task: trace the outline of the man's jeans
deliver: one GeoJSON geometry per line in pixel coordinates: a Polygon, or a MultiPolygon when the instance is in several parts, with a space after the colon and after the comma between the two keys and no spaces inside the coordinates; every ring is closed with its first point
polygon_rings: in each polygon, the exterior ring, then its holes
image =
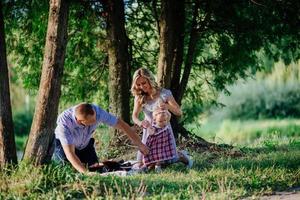
{"type": "MultiPolygon", "coordinates": [[[[96,163],[98,163],[98,158],[95,150],[94,143],[94,138],[91,138],[88,145],[83,149],[81,150],[75,149],[75,153],[83,164],[90,166],[96,163]]],[[[55,140],[55,148],[53,158],[55,161],[60,163],[65,164],[65,162],[68,162],[62,146],[60,140],[56,139],[55,140]]]]}

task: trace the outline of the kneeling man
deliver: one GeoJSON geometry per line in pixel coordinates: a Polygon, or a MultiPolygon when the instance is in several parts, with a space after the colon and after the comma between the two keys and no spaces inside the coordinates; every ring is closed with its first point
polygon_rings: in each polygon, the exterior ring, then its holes
{"type": "Polygon", "coordinates": [[[98,158],[94,146],[94,139],[92,136],[96,128],[102,123],[121,130],[121,131],[125,132],[135,145],[137,145],[141,152],[145,155],[149,153],[149,148],[142,143],[140,138],[127,123],[102,109],[97,105],[86,103],[82,103],[66,110],[59,115],[57,121],[57,126],[55,130],[55,143],[54,160],[61,162],[69,161],[74,168],[79,172],[84,173],[88,172],[88,167],[98,164],[98,158]]]}

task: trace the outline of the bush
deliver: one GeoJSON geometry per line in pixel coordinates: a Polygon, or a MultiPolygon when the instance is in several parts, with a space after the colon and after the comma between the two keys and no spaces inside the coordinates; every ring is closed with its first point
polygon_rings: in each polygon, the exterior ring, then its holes
{"type": "Polygon", "coordinates": [[[249,79],[243,82],[240,80],[234,85],[228,87],[228,91],[230,92],[230,96],[223,94],[220,95],[217,101],[226,106],[222,109],[218,108],[212,108],[212,117],[222,119],[246,120],[251,119],[261,119],[284,118],[300,118],[300,64],[295,64],[290,66],[286,66],[280,63],[275,66],[270,74],[257,74],[256,77],[257,80],[249,79]]]}
{"type": "Polygon", "coordinates": [[[267,81],[251,81],[246,84],[236,86],[231,88],[231,96],[222,95],[219,99],[219,101],[226,106],[222,109],[217,109],[213,111],[213,114],[225,119],[225,118],[234,119],[257,119],[280,118],[300,118],[300,83],[295,81],[289,81],[285,83],[280,83],[272,85],[267,81]]]}

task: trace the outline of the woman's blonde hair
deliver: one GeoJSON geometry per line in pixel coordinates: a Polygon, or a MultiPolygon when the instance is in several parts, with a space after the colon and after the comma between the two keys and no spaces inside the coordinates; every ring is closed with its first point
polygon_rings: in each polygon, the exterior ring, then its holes
{"type": "Polygon", "coordinates": [[[142,67],[142,68],[137,69],[134,73],[131,88],[131,92],[133,95],[134,96],[143,96],[146,94],[142,94],[142,91],[138,89],[137,90],[136,83],[137,79],[141,77],[143,77],[147,79],[151,87],[157,90],[157,91],[161,89],[160,88],[157,83],[155,79],[155,77],[151,71],[147,69],[142,67]]]}

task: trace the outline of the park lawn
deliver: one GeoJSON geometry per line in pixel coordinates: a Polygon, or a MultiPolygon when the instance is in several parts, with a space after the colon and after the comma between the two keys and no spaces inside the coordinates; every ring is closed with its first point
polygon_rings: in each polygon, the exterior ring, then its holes
{"type": "Polygon", "coordinates": [[[34,167],[30,164],[20,163],[16,169],[2,169],[0,173],[0,199],[72,199],[76,198],[99,199],[131,199],[135,198],[146,199],[202,199],[203,195],[207,199],[238,199],[244,197],[252,196],[257,197],[266,194],[270,194],[275,191],[281,191],[300,186],[300,143],[299,138],[291,138],[288,140],[282,140],[274,138],[271,140],[262,140],[251,146],[235,148],[241,150],[243,156],[235,157],[231,157],[227,154],[223,154],[215,152],[207,152],[199,154],[193,153],[195,163],[192,169],[188,170],[182,164],[176,164],[166,169],[160,174],[152,173],[123,177],[106,177],[98,176],[90,177],[76,173],[73,169],[68,166],[63,168],[60,166],[53,164],[40,167],[34,167]]]}

